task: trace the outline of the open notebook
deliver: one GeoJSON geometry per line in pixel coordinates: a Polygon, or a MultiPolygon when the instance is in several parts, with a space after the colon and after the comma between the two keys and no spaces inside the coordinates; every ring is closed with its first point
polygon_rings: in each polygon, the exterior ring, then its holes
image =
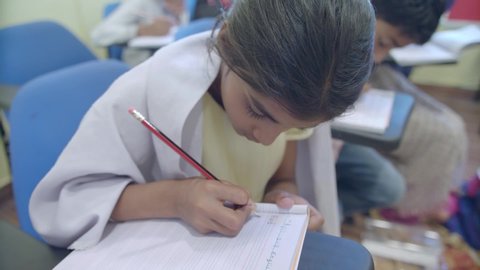
{"type": "Polygon", "coordinates": [[[360,98],[356,101],[352,109],[348,110],[343,114],[332,121],[332,127],[337,128],[354,130],[365,131],[379,134],[383,134],[389,126],[391,118],[395,96],[395,92],[390,90],[371,89],[361,94],[360,98]]]}
{"type": "Polygon", "coordinates": [[[217,234],[200,235],[193,228],[178,220],[172,219],[136,221],[108,225],[103,239],[94,247],[84,250],[75,250],[54,268],[58,270],[63,269],[113,269],[117,270],[126,269],[203,269],[207,270],[244,269],[271,269],[277,270],[297,268],[300,255],[309,219],[307,205],[295,205],[289,210],[279,209],[276,205],[260,203],[240,232],[236,237],[228,237],[217,234]]]}
{"type": "Polygon", "coordinates": [[[394,61],[403,66],[409,66],[425,64],[451,63],[457,61],[462,50],[468,46],[480,44],[480,26],[473,25],[469,25],[458,29],[442,31],[437,32],[431,37],[430,41],[422,45],[413,44],[400,48],[395,48],[390,51],[390,55],[394,61]]]}
{"type": "Polygon", "coordinates": [[[178,28],[179,27],[171,27],[170,31],[168,34],[160,36],[138,36],[132,39],[128,42],[128,47],[140,49],[157,49],[167,45],[175,41],[175,33],[177,32],[178,28]]]}

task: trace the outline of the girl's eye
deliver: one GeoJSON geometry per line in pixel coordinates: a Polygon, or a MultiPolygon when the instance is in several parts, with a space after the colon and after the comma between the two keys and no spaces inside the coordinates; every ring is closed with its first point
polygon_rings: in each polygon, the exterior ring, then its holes
{"type": "Polygon", "coordinates": [[[251,106],[247,104],[247,111],[249,115],[250,116],[255,119],[261,119],[265,117],[265,116],[256,112],[251,106]]]}

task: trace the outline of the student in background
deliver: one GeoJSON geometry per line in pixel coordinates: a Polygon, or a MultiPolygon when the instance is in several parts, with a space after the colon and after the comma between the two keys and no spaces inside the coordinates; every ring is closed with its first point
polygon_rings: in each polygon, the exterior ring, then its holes
{"type": "Polygon", "coordinates": [[[370,209],[395,205],[400,216],[415,215],[430,216],[436,212],[447,198],[450,186],[461,178],[461,170],[465,159],[466,145],[465,129],[461,118],[445,106],[427,95],[411,83],[401,74],[382,62],[386,57],[390,49],[407,45],[412,43],[421,44],[427,42],[436,29],[445,7],[444,0],[371,0],[376,12],[375,60],[377,64],[370,79],[370,85],[379,88],[396,90],[414,95],[416,102],[408,123],[400,145],[394,152],[380,153],[368,147],[346,143],[336,142],[339,155],[336,166],[339,195],[344,215],[349,215],[355,212],[364,212],[370,209]]]}
{"type": "MultiPolygon", "coordinates": [[[[172,27],[185,23],[187,20],[187,16],[185,12],[184,0],[126,0],[97,26],[92,30],[91,37],[94,44],[105,47],[116,44],[124,44],[133,38],[139,36],[158,36],[167,35],[172,27]]],[[[122,57],[124,61],[133,66],[139,64],[151,55],[150,50],[143,50],[128,48],[124,48],[122,57]]]]}
{"type": "Polygon", "coordinates": [[[210,17],[216,17],[221,14],[221,9],[229,9],[229,8],[232,4],[232,0],[197,0],[195,8],[191,17],[193,20],[201,18],[210,17]]]}
{"type": "Polygon", "coordinates": [[[46,241],[53,245],[79,249],[94,245],[99,241],[108,222],[142,219],[180,218],[202,233],[215,232],[227,235],[237,235],[250,213],[252,201],[272,202],[287,208],[295,204],[310,204],[297,190],[307,185],[317,187],[306,190],[317,195],[316,202],[312,202],[309,229],[319,230],[324,219],[323,231],[339,235],[339,225],[329,120],[343,113],[357,98],[370,72],[373,62],[374,12],[368,0],[320,0],[302,1],[280,0],[243,0],[237,2],[219,32],[206,33],[189,37],[161,49],[152,57],[119,78],[85,115],[79,128],[53,167],[37,186],[30,201],[30,214],[35,228],[46,241]],[[224,182],[208,181],[198,176],[198,172],[129,115],[127,111],[132,106],[224,182]],[[307,133],[303,141],[292,141],[286,131],[295,128],[307,133]],[[223,206],[224,201],[247,206],[234,210],[223,206]]]}

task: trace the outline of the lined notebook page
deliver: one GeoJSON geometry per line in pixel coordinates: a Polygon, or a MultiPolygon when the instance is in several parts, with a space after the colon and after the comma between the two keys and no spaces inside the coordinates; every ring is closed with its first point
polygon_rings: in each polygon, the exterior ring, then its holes
{"type": "Polygon", "coordinates": [[[217,234],[200,235],[193,228],[178,220],[156,220],[136,221],[109,225],[101,242],[90,249],[74,251],[61,262],[55,269],[190,269],[270,269],[274,270],[289,269],[296,269],[308,223],[308,210],[306,205],[296,205],[289,211],[279,210],[277,206],[272,204],[257,204],[256,214],[252,215],[236,237],[228,237],[217,234]]]}

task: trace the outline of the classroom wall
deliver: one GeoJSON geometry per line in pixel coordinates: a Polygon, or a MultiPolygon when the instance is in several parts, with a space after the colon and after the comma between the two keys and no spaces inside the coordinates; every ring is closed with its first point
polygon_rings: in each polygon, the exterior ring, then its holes
{"type": "Polygon", "coordinates": [[[95,47],[90,40],[90,32],[96,24],[100,21],[103,8],[107,3],[116,2],[116,0],[0,0],[0,27],[37,20],[42,20],[49,19],[60,23],[75,34],[79,38],[100,57],[104,57],[106,53],[104,49],[95,47]]]}

